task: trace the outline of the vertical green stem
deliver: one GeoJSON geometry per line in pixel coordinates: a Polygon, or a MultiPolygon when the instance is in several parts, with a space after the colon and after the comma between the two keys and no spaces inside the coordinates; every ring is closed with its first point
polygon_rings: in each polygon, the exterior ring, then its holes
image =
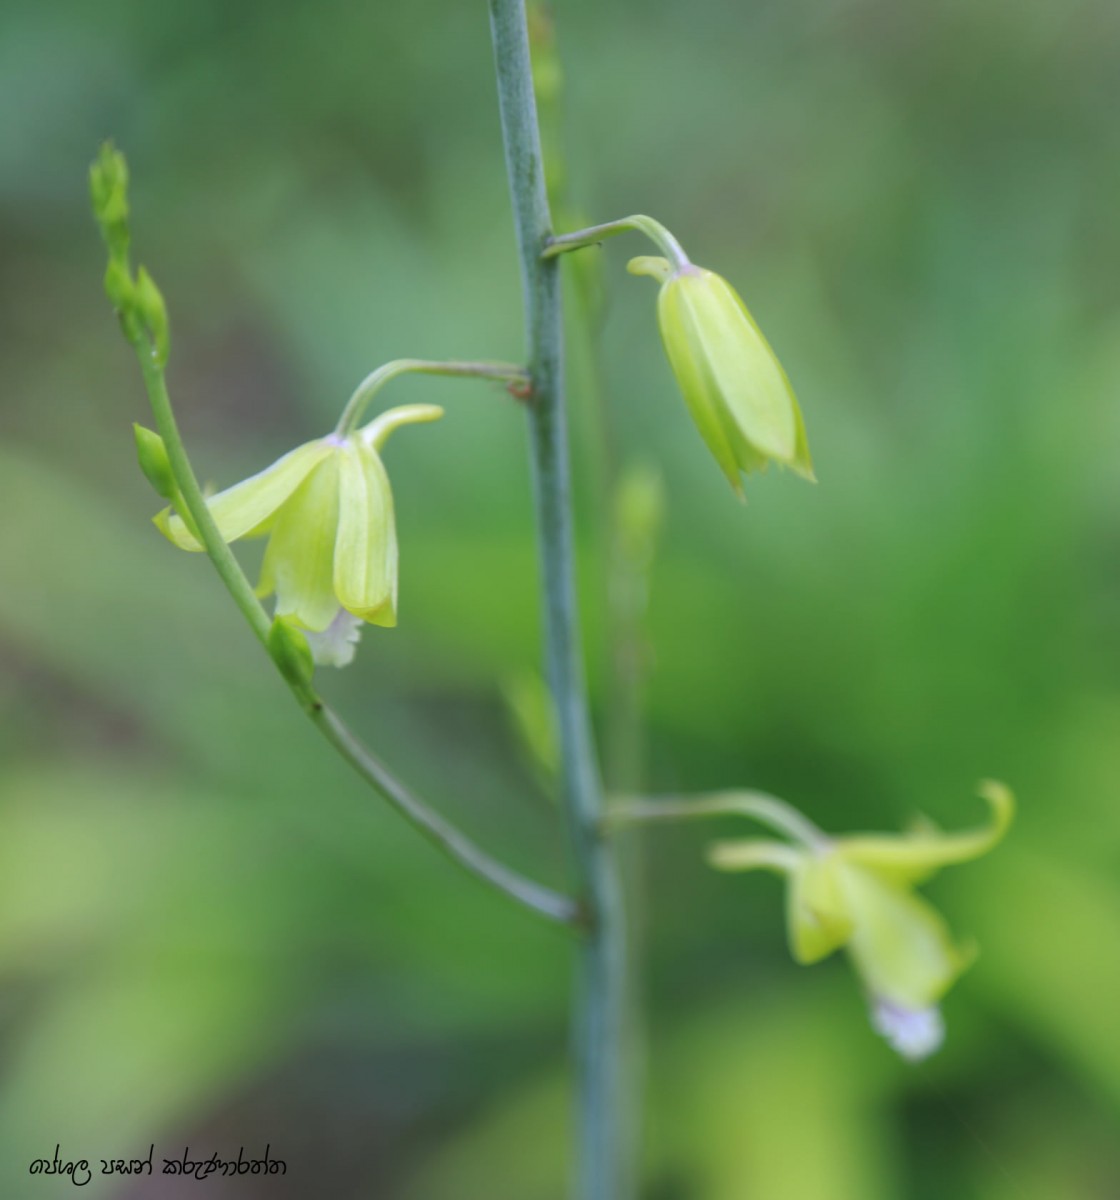
{"type": "Polygon", "coordinates": [[[582,946],[577,1004],[579,1200],[626,1200],[628,1190],[623,1056],[626,989],[626,950],[622,891],[615,853],[598,828],[603,806],[587,704],[576,609],[566,414],[563,381],[563,333],[559,274],[556,262],[541,257],[552,231],[533,90],[524,0],[489,0],[506,159],[522,270],[532,394],[528,403],[535,500],[541,563],[548,679],[557,713],[561,755],[561,789],[588,928],[582,946]]]}

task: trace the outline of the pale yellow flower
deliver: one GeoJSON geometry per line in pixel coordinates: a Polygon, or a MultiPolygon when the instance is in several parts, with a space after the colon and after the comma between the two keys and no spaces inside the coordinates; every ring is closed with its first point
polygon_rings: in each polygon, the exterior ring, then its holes
{"type": "Polygon", "coordinates": [[[906,835],[815,836],[801,845],[765,840],[726,841],[713,846],[710,857],[713,865],[725,870],[771,869],[787,876],[787,932],[794,959],[808,965],[844,947],[868,993],[874,1026],[905,1058],[921,1059],[937,1048],[944,1036],[938,1002],[975,955],[975,947],[955,944],[941,915],[913,890],[943,867],[982,856],[1002,839],[1013,817],[1013,794],[1002,783],[982,783],[979,794],[991,805],[992,821],[988,827],[965,833],[943,834],[927,824],[906,835]]]}
{"type": "MultiPolygon", "coordinates": [[[[391,409],[351,435],[334,433],[299,446],[262,471],[206,501],[224,541],[268,536],[257,593],[262,597],[276,593],[275,616],[284,617],[305,633],[316,663],[341,666],[351,662],[362,622],[393,627],[397,618],[398,549],[391,487],[379,452],[390,433],[401,425],[436,420],[443,410],[426,404],[391,409]]],[[[154,521],[174,545],[193,552],[204,548],[182,517],[165,508],[154,521]]]]}

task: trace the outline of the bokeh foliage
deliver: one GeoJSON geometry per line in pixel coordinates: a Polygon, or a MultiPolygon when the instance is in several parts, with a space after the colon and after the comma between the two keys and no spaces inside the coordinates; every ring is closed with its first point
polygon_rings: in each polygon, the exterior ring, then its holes
{"type": "MultiPolygon", "coordinates": [[[[647,841],[648,1195],[654,1200],[1104,1199],[1120,1192],[1120,471],[1120,150],[1117,7],[1109,3],[799,0],[785,5],[572,0],[558,11],[572,192],[596,220],[649,210],[739,287],[799,389],[821,485],[770,475],[736,506],[688,421],[658,347],[650,290],[622,273],[629,246],[607,245],[603,353],[611,420],[623,451],[662,463],[669,512],[652,588],[648,782],[662,790],[750,783],[783,794],[828,828],[899,827],[918,809],[949,825],[979,817],[970,789],[981,774],[1006,778],[1020,794],[1021,820],[997,855],[939,879],[933,894],[983,952],[948,1000],[949,1045],[924,1068],[907,1068],[875,1039],[844,964],[797,969],[783,948],[778,885],[709,874],[700,861],[709,830],[653,831],[647,841]]],[[[5,1196],[67,1194],[25,1168],[56,1145],[89,1157],[270,1143],[291,1173],[223,1195],[549,1200],[564,1195],[567,943],[447,867],[334,762],[285,695],[204,561],[173,552],[147,523],[156,504],[134,463],[130,422],[145,418],[141,385],[99,290],[103,254],[87,212],[84,171],[101,138],[112,135],[131,157],[137,249],[168,295],[174,329],[170,380],[200,473],[224,486],[328,427],[361,374],[391,356],[517,357],[522,321],[483,6],[424,0],[412,4],[10,1],[0,16],[0,350],[6,381],[0,409],[0,970],[3,978],[0,1161],[5,1196]]],[[[401,629],[367,632],[357,665],[328,683],[340,706],[408,778],[525,869],[562,881],[560,822],[512,736],[505,685],[537,661],[535,567],[520,416],[497,389],[429,379],[401,383],[398,398],[446,403],[447,419],[389,451],[402,543],[401,629]]],[[[576,390],[585,618],[600,721],[606,689],[591,417],[576,390]]]]}

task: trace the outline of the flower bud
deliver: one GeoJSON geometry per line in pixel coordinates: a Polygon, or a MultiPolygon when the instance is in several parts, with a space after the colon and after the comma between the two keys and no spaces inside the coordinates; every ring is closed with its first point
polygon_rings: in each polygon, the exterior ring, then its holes
{"type": "Polygon", "coordinates": [[[155,351],[156,361],[161,367],[166,365],[169,352],[169,327],[165,302],[160,291],[145,268],[141,266],[138,270],[134,298],[134,305],[148,333],[155,351]]]}
{"type": "Polygon", "coordinates": [[[125,260],[129,243],[127,190],[128,186],[128,170],[124,156],[114,148],[110,141],[101,146],[98,157],[90,169],[90,191],[93,210],[112,258],[125,260]]]}
{"type": "Polygon", "coordinates": [[[743,495],[740,474],[764,469],[770,460],[786,466],[811,481],[814,477],[801,413],[787,376],[738,294],[721,276],[687,262],[673,266],[665,258],[639,257],[628,263],[631,273],[649,275],[662,283],[658,305],[660,331],[669,362],[700,433],[737,494],[743,495]]]}
{"type": "Polygon", "coordinates": [[[139,464],[143,473],[157,494],[169,501],[174,500],[176,495],[175,481],[163,439],[153,431],[134,423],[133,427],[139,464]]]}
{"type": "Polygon", "coordinates": [[[276,617],[270,628],[267,646],[269,653],[280,672],[293,686],[303,687],[310,683],[314,672],[314,662],[312,652],[304,632],[289,617],[276,617]]]}
{"type": "Polygon", "coordinates": [[[136,287],[126,262],[117,258],[109,258],[104,278],[104,289],[116,312],[120,314],[130,313],[135,303],[136,287]]]}

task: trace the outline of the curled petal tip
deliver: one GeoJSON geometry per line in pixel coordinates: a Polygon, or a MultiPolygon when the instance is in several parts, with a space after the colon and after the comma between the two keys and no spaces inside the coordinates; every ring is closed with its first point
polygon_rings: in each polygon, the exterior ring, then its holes
{"type": "Polygon", "coordinates": [[[393,432],[406,425],[436,421],[443,417],[444,409],[439,406],[427,404],[412,404],[390,409],[380,414],[361,429],[360,435],[365,444],[377,451],[381,450],[393,432]]]}
{"type": "Polygon", "coordinates": [[[991,779],[982,779],[977,786],[977,794],[988,802],[992,807],[998,823],[1005,828],[1010,822],[1014,816],[1015,804],[1014,794],[1008,786],[1000,781],[991,779]]]}

